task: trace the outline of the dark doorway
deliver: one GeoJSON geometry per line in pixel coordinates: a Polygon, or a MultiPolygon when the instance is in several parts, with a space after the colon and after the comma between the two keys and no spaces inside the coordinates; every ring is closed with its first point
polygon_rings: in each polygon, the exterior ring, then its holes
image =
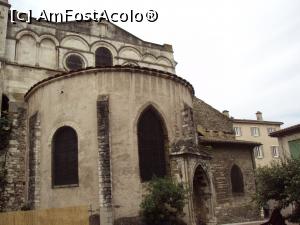
{"type": "Polygon", "coordinates": [[[209,222],[210,214],[212,210],[211,207],[211,198],[210,183],[208,177],[206,173],[200,165],[196,169],[194,176],[193,183],[193,203],[195,215],[196,224],[199,225],[203,225],[208,223],[209,222]]]}

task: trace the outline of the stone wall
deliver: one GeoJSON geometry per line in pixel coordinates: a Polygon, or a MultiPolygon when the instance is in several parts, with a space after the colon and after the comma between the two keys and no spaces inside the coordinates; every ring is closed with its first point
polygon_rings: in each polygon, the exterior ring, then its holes
{"type": "Polygon", "coordinates": [[[3,86],[0,79],[1,90],[9,97],[11,101],[23,101],[23,97],[27,90],[34,84],[56,73],[69,70],[66,65],[66,59],[71,53],[81,57],[84,68],[91,67],[95,67],[95,51],[100,47],[105,47],[111,52],[113,65],[127,65],[127,64],[161,70],[168,72],[175,73],[176,60],[174,60],[172,46],[167,44],[161,45],[148,42],[142,40],[113,24],[105,21],[100,23],[92,22],[49,23],[42,21],[38,22],[34,20],[31,24],[18,21],[14,24],[7,20],[7,9],[0,5],[4,9],[2,18],[0,18],[0,27],[4,29],[0,36],[0,42],[5,44],[0,46],[1,76],[3,76],[3,86]]]}
{"type": "Polygon", "coordinates": [[[26,141],[26,119],[27,113],[26,109],[22,108],[18,108],[15,112],[11,112],[10,114],[12,121],[12,125],[10,137],[9,142],[7,149],[2,150],[1,159],[4,163],[2,169],[6,170],[5,184],[0,195],[0,211],[4,211],[19,210],[25,203],[25,185],[26,181],[25,174],[25,163],[26,141]]]}
{"type": "Polygon", "coordinates": [[[113,224],[112,209],[112,191],[111,168],[111,162],[110,158],[111,154],[110,152],[109,131],[109,99],[107,95],[103,95],[98,97],[97,104],[97,130],[98,142],[99,164],[99,190],[100,212],[101,225],[108,224],[113,224]]]}
{"type": "Polygon", "coordinates": [[[238,146],[214,146],[212,153],[212,166],[216,196],[216,215],[218,219],[218,224],[236,222],[259,220],[257,207],[252,202],[252,197],[255,191],[255,186],[253,164],[251,159],[252,149],[248,147],[238,146]],[[244,193],[240,194],[236,194],[232,193],[231,184],[231,179],[230,175],[231,169],[234,164],[240,167],[243,174],[244,184],[244,193]]]}
{"type": "Polygon", "coordinates": [[[200,99],[194,98],[193,104],[194,108],[194,119],[197,127],[197,131],[200,138],[202,137],[214,140],[224,140],[224,142],[217,142],[210,144],[207,152],[212,156],[211,164],[214,190],[215,190],[215,216],[216,214],[218,224],[256,220],[260,219],[259,216],[257,207],[252,203],[252,197],[255,191],[253,152],[252,153],[253,146],[245,144],[230,143],[225,141],[228,140],[234,141],[235,137],[233,131],[233,126],[232,122],[229,118],[200,99]],[[230,170],[234,164],[240,167],[243,174],[244,184],[244,193],[240,194],[232,193],[230,170]]]}
{"type": "MultiPolygon", "coordinates": [[[[99,174],[104,176],[109,175],[109,168],[105,167],[107,159],[103,159],[105,169],[98,171],[99,165],[99,150],[110,150],[111,175],[113,220],[124,217],[136,217],[139,213],[139,205],[146,190],[145,185],[141,182],[139,166],[137,126],[140,116],[147,107],[154,107],[160,114],[166,128],[169,145],[176,141],[176,129],[182,126],[181,114],[185,103],[188,107],[192,107],[192,92],[191,87],[181,84],[182,81],[163,73],[153,70],[130,67],[115,67],[108,69],[91,69],[70,74],[68,76],[46,81],[45,85],[41,86],[27,96],[29,117],[34,115],[37,110],[41,116],[41,134],[40,165],[41,177],[40,181],[41,193],[40,208],[63,207],[84,204],[91,205],[94,210],[107,203],[104,198],[99,200],[99,174]],[[56,130],[60,127],[68,125],[75,129],[78,136],[78,161],[79,183],[78,187],[51,188],[51,141],[56,130]],[[98,96],[109,96],[109,101],[99,101],[98,96]],[[97,100],[100,105],[97,113],[97,100]],[[107,122],[109,116],[109,131],[107,122]],[[100,139],[105,137],[105,141],[100,139]],[[98,145],[100,140],[102,144],[98,145]]],[[[104,189],[105,184],[109,188],[111,184],[101,181],[100,189],[104,189]]],[[[182,129],[178,129],[178,136],[183,137],[182,129]]]]}
{"type": "Polygon", "coordinates": [[[197,125],[198,130],[199,132],[199,128],[205,133],[204,135],[209,134],[207,135],[214,136],[210,133],[215,133],[222,132],[226,135],[227,134],[226,138],[234,138],[233,134],[233,128],[232,121],[226,116],[203,101],[195,97],[193,101],[194,117],[195,124],[197,125]],[[216,132],[211,132],[211,131],[215,131],[216,132]]]}
{"type": "Polygon", "coordinates": [[[193,115],[193,109],[187,105],[185,104],[184,103],[184,108],[182,111],[182,130],[183,138],[186,139],[191,139],[194,141],[196,140],[195,131],[195,127],[193,115]]]}
{"type": "Polygon", "coordinates": [[[29,148],[28,163],[29,167],[28,182],[28,205],[31,209],[38,208],[40,200],[40,195],[39,197],[40,189],[40,181],[39,183],[40,177],[39,163],[40,145],[40,124],[39,115],[37,111],[36,113],[29,118],[29,148]]]}

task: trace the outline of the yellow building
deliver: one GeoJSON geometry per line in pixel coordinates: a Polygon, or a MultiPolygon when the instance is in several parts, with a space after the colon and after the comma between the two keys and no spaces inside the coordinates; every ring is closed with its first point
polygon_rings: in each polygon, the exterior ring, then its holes
{"type": "MultiPolygon", "coordinates": [[[[262,113],[258,111],[256,114],[256,120],[246,119],[238,119],[232,118],[235,134],[237,140],[254,141],[263,144],[254,148],[254,154],[255,158],[256,166],[263,166],[268,164],[275,160],[279,160],[283,153],[280,152],[278,140],[276,137],[270,137],[269,134],[275,131],[280,130],[280,126],[284,123],[275,121],[267,121],[263,120],[262,113]]],[[[228,111],[223,111],[223,113],[228,115],[228,111]]]]}

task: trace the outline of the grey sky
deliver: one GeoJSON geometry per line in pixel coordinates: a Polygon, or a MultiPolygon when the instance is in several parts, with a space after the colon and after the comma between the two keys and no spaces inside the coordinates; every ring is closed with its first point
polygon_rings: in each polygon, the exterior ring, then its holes
{"type": "Polygon", "coordinates": [[[263,112],[264,119],[284,122],[286,126],[300,122],[300,106],[298,98],[300,94],[300,0],[199,0],[171,1],[153,0],[149,1],[129,0],[100,1],[42,0],[37,1],[23,0],[11,0],[12,8],[22,11],[32,9],[35,16],[43,9],[54,12],[70,9],[80,12],[99,10],[104,10],[122,12],[132,9],[138,12],[145,12],[150,9],[156,10],[159,15],[158,21],[151,23],[146,22],[140,23],[120,23],[116,24],[144,40],[161,44],[168,43],[173,45],[175,59],[178,63],[176,70],[178,74],[192,83],[195,89],[197,96],[219,110],[226,109],[230,111],[230,115],[236,118],[242,118],[255,119],[255,111],[259,110],[263,112]]]}

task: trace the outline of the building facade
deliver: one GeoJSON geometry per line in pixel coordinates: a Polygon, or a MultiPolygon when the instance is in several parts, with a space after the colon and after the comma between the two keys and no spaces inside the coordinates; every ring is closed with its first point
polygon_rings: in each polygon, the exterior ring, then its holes
{"type": "Polygon", "coordinates": [[[8,20],[9,6],[8,1],[2,0],[0,4],[1,13],[0,22],[0,39],[1,66],[0,73],[2,117],[10,120],[7,142],[2,139],[0,155],[1,169],[1,211],[19,210],[25,208],[33,209],[56,208],[83,205],[89,205],[94,213],[99,216],[101,225],[121,224],[124,220],[138,223],[139,205],[146,191],[147,182],[155,175],[159,177],[170,176],[185,184],[192,191],[185,209],[184,221],[188,224],[211,224],[246,221],[257,219],[256,207],[250,201],[255,189],[252,148],[260,143],[238,140],[234,136],[232,121],[217,110],[195,97],[193,86],[187,81],[176,74],[172,46],[167,44],[161,45],[143,41],[117,26],[106,21],[99,23],[91,22],[50,23],[43,21],[34,21],[30,24],[19,21],[12,23],[8,20]]]}
{"type": "Polygon", "coordinates": [[[274,161],[278,161],[283,154],[280,150],[278,140],[276,137],[270,137],[269,134],[275,131],[280,130],[280,126],[284,123],[273,121],[267,121],[263,120],[262,113],[257,111],[256,116],[256,120],[246,119],[238,119],[232,118],[235,134],[237,140],[241,140],[252,141],[261,143],[261,145],[254,148],[254,154],[255,158],[256,166],[264,166],[269,164],[274,161]]]}
{"type": "Polygon", "coordinates": [[[280,151],[282,152],[285,159],[290,158],[300,158],[300,124],[296,124],[298,125],[291,126],[278,131],[272,132],[269,136],[274,137],[278,138],[280,151]]]}

